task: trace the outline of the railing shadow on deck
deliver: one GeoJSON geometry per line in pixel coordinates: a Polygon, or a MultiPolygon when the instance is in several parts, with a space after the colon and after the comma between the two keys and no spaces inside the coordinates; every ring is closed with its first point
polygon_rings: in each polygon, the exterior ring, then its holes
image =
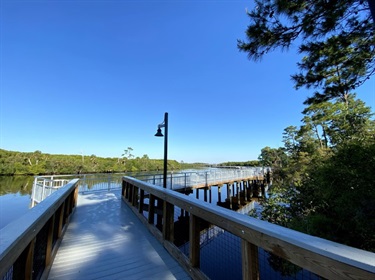
{"type": "Polygon", "coordinates": [[[43,274],[51,264],[59,246],[63,235],[69,222],[70,216],[74,211],[76,206],[78,191],[78,179],[74,179],[54,192],[46,199],[30,210],[23,216],[0,230],[0,279],[43,279],[43,274]]]}
{"type": "MultiPolygon", "coordinates": [[[[269,252],[278,257],[311,272],[312,280],[321,277],[328,279],[375,279],[375,254],[305,234],[244,215],[187,196],[171,190],[166,189],[129,177],[124,177],[122,183],[122,199],[166,248],[190,274],[193,279],[206,279],[210,276],[201,265],[206,261],[207,254],[203,254],[202,234],[209,234],[213,227],[219,228],[219,232],[213,233],[210,242],[223,233],[232,235],[240,241],[236,243],[240,252],[240,274],[242,279],[259,279],[263,270],[259,252],[269,252]],[[180,221],[185,220],[185,237],[177,236],[181,231],[180,221]],[[175,212],[181,212],[180,218],[176,218],[175,212]],[[185,246],[180,246],[185,242],[185,246]]],[[[208,256],[213,259],[221,257],[216,253],[212,253],[208,256]]],[[[230,269],[229,264],[223,268],[224,271],[230,269]]],[[[231,248],[225,252],[230,253],[231,248]]],[[[216,266],[216,271],[221,268],[216,266]]]]}

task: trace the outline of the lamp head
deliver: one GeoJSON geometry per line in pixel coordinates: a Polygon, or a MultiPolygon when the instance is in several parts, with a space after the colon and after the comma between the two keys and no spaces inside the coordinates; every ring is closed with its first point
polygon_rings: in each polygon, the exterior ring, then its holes
{"type": "Polygon", "coordinates": [[[157,137],[163,137],[164,136],[161,131],[161,130],[160,126],[157,130],[157,133],[154,135],[157,137]]]}

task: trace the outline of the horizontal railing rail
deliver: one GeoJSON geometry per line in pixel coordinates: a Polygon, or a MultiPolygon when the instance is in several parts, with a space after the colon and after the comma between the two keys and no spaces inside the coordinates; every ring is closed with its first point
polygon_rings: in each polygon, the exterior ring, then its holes
{"type": "Polygon", "coordinates": [[[0,230],[0,279],[40,279],[46,269],[51,263],[61,240],[62,236],[76,205],[78,192],[78,179],[73,179],[64,186],[59,188],[46,199],[17,220],[9,224],[0,230]]]}
{"type": "MultiPolygon", "coordinates": [[[[269,167],[264,168],[260,167],[251,167],[253,168],[225,169],[213,168],[208,170],[198,171],[185,172],[169,173],[166,178],[167,184],[167,188],[175,190],[186,188],[194,188],[208,186],[225,183],[248,178],[255,179],[263,180],[271,170],[269,167]]],[[[163,174],[145,174],[147,175],[136,176],[137,179],[159,186],[163,186],[163,181],[164,179],[163,174]]]]}
{"type": "MultiPolygon", "coordinates": [[[[201,232],[208,228],[205,233],[213,237],[207,240],[212,243],[216,236],[224,236],[220,232],[216,234],[211,233],[212,227],[206,225],[215,226],[239,239],[238,245],[241,253],[240,258],[242,279],[259,279],[261,262],[258,254],[263,250],[290,262],[321,277],[329,279],[375,279],[375,254],[305,234],[225,209],[187,196],[183,194],[166,189],[129,177],[124,177],[122,184],[122,197],[124,202],[130,206],[133,211],[174,257],[181,263],[194,279],[204,279],[209,277],[201,266],[206,261],[201,246],[201,232]],[[187,236],[188,252],[183,252],[177,244],[176,240],[181,239],[177,234],[177,225],[182,223],[184,217],[187,217],[187,236]],[[175,218],[174,212],[180,212],[181,216],[175,218]]],[[[211,258],[219,258],[218,253],[208,255],[211,258]]],[[[224,270],[230,269],[229,264],[224,270]]],[[[215,267],[216,271],[221,267],[215,267]]]]}

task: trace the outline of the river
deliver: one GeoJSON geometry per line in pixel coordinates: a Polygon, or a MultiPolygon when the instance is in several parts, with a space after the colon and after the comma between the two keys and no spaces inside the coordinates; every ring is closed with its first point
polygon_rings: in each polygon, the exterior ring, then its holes
{"type": "Polygon", "coordinates": [[[0,229],[25,214],[29,210],[31,193],[34,177],[32,176],[0,176],[0,229]]]}

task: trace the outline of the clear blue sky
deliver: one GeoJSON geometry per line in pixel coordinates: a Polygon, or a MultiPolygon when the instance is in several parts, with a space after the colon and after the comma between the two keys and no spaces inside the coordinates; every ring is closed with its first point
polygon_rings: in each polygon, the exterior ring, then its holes
{"type": "MultiPolygon", "coordinates": [[[[296,72],[296,63],[299,59],[295,47],[283,53],[277,51],[268,55],[259,63],[248,61],[246,54],[237,51],[237,39],[245,39],[245,29],[249,22],[244,10],[253,8],[253,1],[171,1],[53,1],[33,1],[1,0],[0,70],[1,112],[0,148],[26,152],[40,151],[55,154],[79,154],[112,157],[120,156],[127,147],[132,147],[136,156],[147,154],[150,158],[163,158],[163,139],[154,137],[158,124],[163,121],[164,112],[169,112],[169,158],[180,161],[217,163],[227,161],[243,161],[256,159],[264,146],[277,147],[281,145],[283,129],[290,125],[299,125],[304,107],[302,103],[309,94],[306,90],[295,91],[289,77],[296,72]]],[[[358,90],[358,96],[375,109],[375,84],[373,79],[358,90]]]]}

